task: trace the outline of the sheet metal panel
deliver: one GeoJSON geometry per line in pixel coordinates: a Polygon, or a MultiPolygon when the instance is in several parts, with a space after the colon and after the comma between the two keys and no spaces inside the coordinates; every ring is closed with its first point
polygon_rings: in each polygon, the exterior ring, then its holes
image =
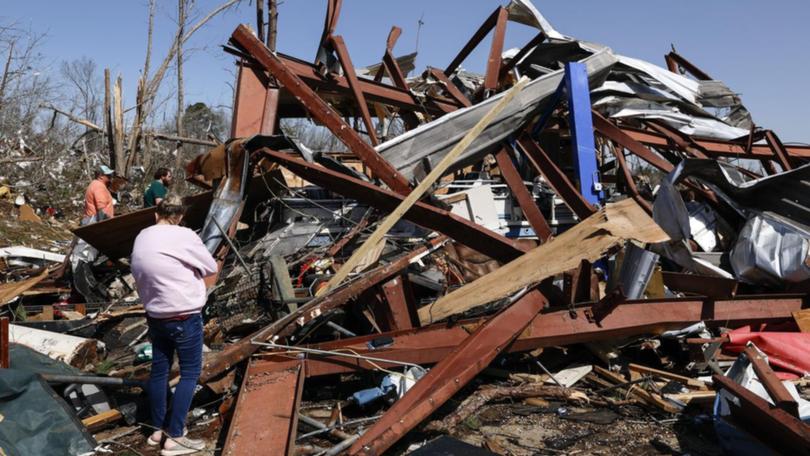
{"type": "MultiPolygon", "coordinates": [[[[132,212],[96,223],[80,227],[72,231],[77,236],[111,259],[115,259],[130,256],[135,239],[140,231],[155,224],[155,208],[153,207],[132,212]]],[[[188,227],[196,230],[201,228],[207,214],[212,201],[213,192],[209,191],[183,199],[188,208],[183,224],[188,227]]]]}

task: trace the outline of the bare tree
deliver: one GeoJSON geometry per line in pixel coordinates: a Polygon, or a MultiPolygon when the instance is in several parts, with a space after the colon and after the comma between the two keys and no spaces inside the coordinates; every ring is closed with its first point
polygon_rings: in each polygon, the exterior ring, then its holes
{"type": "MultiPolygon", "coordinates": [[[[185,25],[181,28],[179,25],[172,44],[160,65],[152,76],[145,75],[148,81],[144,84],[143,91],[142,100],[139,104],[142,109],[142,115],[139,120],[140,126],[133,125],[133,128],[138,128],[142,130],[144,122],[153,114],[157,97],[166,72],[170,68],[171,62],[175,61],[178,51],[182,52],[181,48],[196,32],[216,16],[241,2],[241,0],[228,0],[212,10],[193,25],[186,30],[185,25]]],[[[127,163],[127,173],[134,162],[137,154],[137,150],[130,148],[127,163]]]]}
{"type": "Polygon", "coordinates": [[[99,94],[101,85],[101,81],[98,72],[98,67],[95,61],[87,57],[83,57],[70,61],[62,62],[60,69],[60,76],[69,84],[68,91],[69,98],[74,101],[75,109],[69,109],[81,118],[94,123],[98,123],[100,119],[99,111],[102,100],[99,94]]]}
{"type": "MultiPolygon", "coordinates": [[[[184,98],[183,69],[183,44],[181,41],[177,48],[176,66],[177,84],[177,101],[176,124],[176,131],[178,136],[185,136],[185,132],[183,124],[184,112],[185,107],[184,98]]],[[[178,31],[177,35],[181,37],[185,34],[186,10],[186,6],[187,0],[178,0],[178,31]]],[[[184,148],[182,143],[178,143],[177,147],[175,168],[180,168],[183,162],[184,148]]]]}

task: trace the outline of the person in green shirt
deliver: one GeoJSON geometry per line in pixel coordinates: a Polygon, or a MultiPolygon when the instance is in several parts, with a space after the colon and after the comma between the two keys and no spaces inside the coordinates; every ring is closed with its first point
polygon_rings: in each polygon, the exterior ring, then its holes
{"type": "Polygon", "coordinates": [[[144,193],[144,206],[146,208],[155,206],[160,203],[167,194],[168,188],[172,182],[172,173],[168,168],[162,167],[155,172],[154,177],[155,180],[151,183],[144,193]]]}

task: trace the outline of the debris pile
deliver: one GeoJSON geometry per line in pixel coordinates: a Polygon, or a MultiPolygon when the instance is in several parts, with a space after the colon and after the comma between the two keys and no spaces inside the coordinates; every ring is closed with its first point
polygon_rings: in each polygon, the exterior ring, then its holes
{"type": "MultiPolygon", "coordinates": [[[[807,294],[810,290],[810,146],[784,145],[773,131],[757,128],[738,95],[674,51],[666,55],[667,69],[558,33],[528,0],[514,0],[493,12],[449,65],[406,78],[414,57],[393,55],[400,29],[392,28],[379,65],[355,69],[343,39],[334,33],[341,1],[331,0],[314,64],[273,51],[247,26],[239,25],[224,50],[236,56],[238,70],[231,139],[187,163],[187,180],[202,190],[186,199],[185,225],[196,230],[221,267],[209,282],[203,370],[188,429],[223,454],[539,454],[584,452],[810,454],[810,313],[807,294]],[[307,117],[342,142],[344,150],[312,151],[306,138],[285,134],[285,121],[307,117]],[[504,49],[504,32],[511,21],[537,28],[537,35],[521,49],[504,49]],[[484,76],[466,72],[460,65],[493,32],[484,76]]],[[[25,427],[54,437],[34,440],[22,428],[0,432],[0,441],[24,455],[70,446],[71,455],[103,448],[140,447],[149,428],[143,390],[151,355],[146,321],[127,262],[137,233],[156,222],[152,207],[74,229],[77,239],[67,256],[15,247],[0,250],[1,301],[13,323],[2,327],[4,388],[26,391],[0,401],[5,422],[17,420],[21,401],[35,401],[54,413],[53,420],[25,427]]]]}

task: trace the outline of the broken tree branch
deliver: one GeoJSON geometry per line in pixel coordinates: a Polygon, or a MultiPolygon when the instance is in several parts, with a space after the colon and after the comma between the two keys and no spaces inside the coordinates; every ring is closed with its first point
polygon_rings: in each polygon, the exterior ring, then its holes
{"type": "Polygon", "coordinates": [[[184,137],[173,135],[155,132],[147,132],[146,135],[154,139],[166,141],[174,141],[172,142],[191,144],[213,147],[218,146],[218,142],[194,138],[184,137]]]}
{"type": "Polygon", "coordinates": [[[67,112],[48,104],[41,104],[40,108],[44,109],[48,109],[53,111],[66,117],[73,122],[77,123],[93,130],[100,131],[104,131],[102,128],[89,121],[90,120],[81,119],[68,112],[67,112]]]}

